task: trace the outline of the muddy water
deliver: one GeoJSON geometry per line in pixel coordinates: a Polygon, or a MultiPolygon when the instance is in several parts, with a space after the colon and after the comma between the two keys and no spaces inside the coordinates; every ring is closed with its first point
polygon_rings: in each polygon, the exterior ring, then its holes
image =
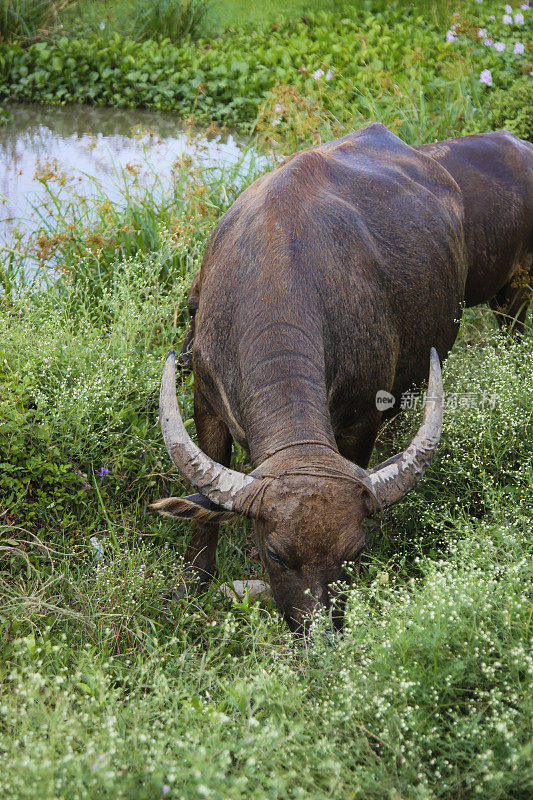
{"type": "Polygon", "coordinates": [[[13,121],[0,129],[0,247],[4,250],[12,246],[18,231],[25,234],[39,228],[43,217],[60,213],[50,195],[49,188],[62,204],[77,195],[86,196],[103,191],[112,202],[121,203],[124,185],[134,185],[139,190],[146,187],[161,193],[170,184],[173,167],[188,156],[193,164],[211,167],[216,172],[238,170],[238,174],[244,176],[256,167],[260,161],[249,147],[230,133],[202,132],[186,132],[175,115],[144,110],[77,106],[59,107],[32,105],[11,105],[13,121]]]}

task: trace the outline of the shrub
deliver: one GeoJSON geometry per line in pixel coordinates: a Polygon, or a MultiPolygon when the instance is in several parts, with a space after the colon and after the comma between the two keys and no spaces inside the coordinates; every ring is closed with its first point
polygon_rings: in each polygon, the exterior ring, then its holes
{"type": "Polygon", "coordinates": [[[58,444],[54,432],[54,426],[49,423],[46,413],[36,405],[32,392],[31,379],[14,370],[4,357],[0,373],[0,502],[3,523],[17,522],[25,527],[31,528],[37,523],[53,520],[57,522],[73,513],[85,495],[83,476],[58,444]]]}
{"type": "Polygon", "coordinates": [[[175,43],[186,36],[197,38],[201,33],[205,33],[206,24],[209,13],[209,7],[205,0],[137,0],[129,10],[132,21],[132,34],[134,38],[143,39],[169,39],[175,43]]]}
{"type": "Polygon", "coordinates": [[[73,4],[74,0],[18,0],[0,0],[0,42],[6,42],[22,40],[28,42],[48,35],[60,25],[60,13],[73,4]]]}
{"type": "MultiPolygon", "coordinates": [[[[527,370],[533,358],[533,339],[530,326],[526,335],[509,341],[495,330],[485,329],[481,337],[471,322],[479,320],[479,310],[466,312],[459,340],[443,365],[445,403],[442,438],[432,467],[418,487],[393,509],[383,525],[385,552],[400,551],[411,556],[421,552],[434,553],[448,547],[458,524],[465,518],[499,520],[498,508],[508,503],[517,509],[524,509],[533,502],[532,487],[533,440],[531,434],[531,409],[533,402],[533,387],[527,370]]],[[[420,422],[423,394],[417,408],[407,412],[396,420],[395,441],[389,448],[396,453],[409,441],[420,422]]],[[[379,460],[388,454],[381,452],[379,460]]]]}
{"type": "Polygon", "coordinates": [[[514,81],[508,89],[501,89],[494,93],[490,100],[489,109],[490,121],[492,129],[506,129],[526,140],[533,142],[533,80],[531,76],[525,76],[514,81]]]}

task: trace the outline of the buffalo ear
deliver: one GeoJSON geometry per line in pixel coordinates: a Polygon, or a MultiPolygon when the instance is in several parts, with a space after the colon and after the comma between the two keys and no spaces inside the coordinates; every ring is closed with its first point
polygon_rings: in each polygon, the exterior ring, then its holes
{"type": "Polygon", "coordinates": [[[165,517],[184,519],[201,522],[216,522],[218,523],[228,521],[235,517],[234,512],[228,512],[200,494],[195,494],[184,497],[175,497],[163,498],[151,504],[150,507],[165,517]]]}
{"type": "Polygon", "coordinates": [[[363,489],[362,496],[364,507],[365,517],[372,517],[374,516],[383,510],[379,500],[372,490],[365,486],[363,489]]]}

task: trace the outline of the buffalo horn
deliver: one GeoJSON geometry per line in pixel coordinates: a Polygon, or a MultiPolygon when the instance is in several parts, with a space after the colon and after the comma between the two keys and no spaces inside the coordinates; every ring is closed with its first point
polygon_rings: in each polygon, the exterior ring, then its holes
{"type": "Polygon", "coordinates": [[[386,508],[399,501],[416,486],[433,459],[441,435],[443,414],[443,390],[441,368],[436,348],[431,348],[430,357],[430,370],[427,397],[422,423],[417,433],[406,450],[383,462],[367,473],[365,483],[378,503],[377,510],[373,499],[369,500],[372,512],[386,508]]]}
{"type": "Polygon", "coordinates": [[[182,475],[204,496],[223,509],[239,513],[254,484],[258,484],[258,479],[233,470],[216,462],[206,455],[192,440],[186,430],[179,411],[176,394],[175,363],[175,354],[172,350],[166,359],[161,385],[159,410],[161,427],[166,447],[173,462],[182,475]]]}

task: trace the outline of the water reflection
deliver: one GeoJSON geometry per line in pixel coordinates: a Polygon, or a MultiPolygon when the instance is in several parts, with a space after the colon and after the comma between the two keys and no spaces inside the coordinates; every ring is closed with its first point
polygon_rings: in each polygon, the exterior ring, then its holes
{"type": "Polygon", "coordinates": [[[175,114],[136,109],[124,109],[82,106],[52,107],[33,105],[12,105],[13,121],[0,131],[0,238],[6,246],[13,240],[14,231],[31,232],[39,227],[39,212],[52,215],[57,212],[45,185],[47,180],[59,196],[71,197],[73,193],[88,196],[95,192],[95,179],[111,202],[120,202],[122,195],[118,184],[130,183],[140,187],[164,189],[165,183],[170,184],[173,165],[189,156],[196,162],[220,172],[239,163],[239,171],[244,175],[262,162],[231,133],[208,130],[201,133],[186,131],[175,114]]]}

